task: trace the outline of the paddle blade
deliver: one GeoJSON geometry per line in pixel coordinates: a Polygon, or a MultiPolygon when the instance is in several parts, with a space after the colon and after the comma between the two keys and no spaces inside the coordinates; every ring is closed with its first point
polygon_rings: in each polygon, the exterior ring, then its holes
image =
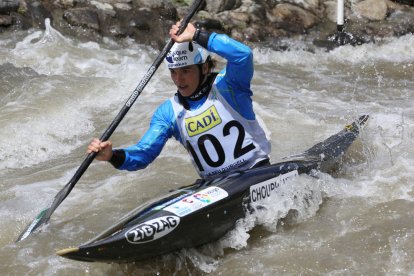
{"type": "MultiPolygon", "coordinates": [[[[95,158],[97,154],[96,152],[91,152],[86,158],[80,166],[73,177],[57,195],[56,195],[54,200],[50,207],[43,209],[33,221],[20,235],[16,242],[20,241],[26,238],[43,224],[47,223],[50,217],[55,210],[68,195],[86,170],[95,158]]],[[[108,140],[137,98],[162,62],[174,43],[170,38],[170,42],[163,49],[145,75],[123,107],[111,124],[101,137],[100,140],[104,141],[108,140]]],[[[190,20],[200,7],[204,0],[195,0],[190,9],[186,17],[184,18],[180,28],[180,33],[182,32],[190,20]]]]}
{"type": "Polygon", "coordinates": [[[74,186],[72,182],[70,182],[65,185],[65,187],[55,196],[54,200],[50,206],[42,210],[35,218],[25,229],[19,236],[16,242],[18,242],[25,239],[26,238],[37,229],[44,224],[46,224],[49,220],[49,219],[52,214],[61,203],[67,196],[70,192],[74,186]]]}
{"type": "Polygon", "coordinates": [[[45,214],[48,212],[49,208],[45,208],[47,209],[42,210],[36,217],[25,229],[19,236],[16,241],[17,242],[18,242],[25,239],[26,238],[41,225],[44,223],[45,214]]]}

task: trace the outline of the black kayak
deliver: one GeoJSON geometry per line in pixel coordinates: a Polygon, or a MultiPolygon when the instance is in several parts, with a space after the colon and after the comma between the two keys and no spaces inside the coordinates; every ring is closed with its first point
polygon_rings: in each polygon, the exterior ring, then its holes
{"type": "Polygon", "coordinates": [[[300,174],[308,174],[315,170],[326,172],[344,155],[346,151],[358,136],[360,129],[368,119],[369,115],[363,115],[357,120],[336,134],[319,143],[302,153],[285,158],[282,162],[245,171],[236,172],[228,176],[206,181],[198,181],[192,185],[175,190],[163,196],[145,203],[129,213],[115,225],[88,242],[76,248],[69,248],[58,251],[57,254],[63,257],[81,261],[114,262],[131,262],[147,259],[185,248],[196,247],[217,240],[230,230],[234,229],[237,220],[244,217],[252,205],[276,195],[283,186],[288,184],[289,179],[300,174]]]}

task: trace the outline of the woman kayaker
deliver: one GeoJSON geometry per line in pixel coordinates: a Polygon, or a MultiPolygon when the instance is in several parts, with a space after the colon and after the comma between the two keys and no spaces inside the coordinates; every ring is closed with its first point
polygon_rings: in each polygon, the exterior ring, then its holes
{"type": "Polygon", "coordinates": [[[108,161],[116,168],[123,170],[138,170],[147,167],[160,153],[167,140],[172,137],[179,141],[190,153],[193,163],[201,178],[207,179],[228,174],[236,170],[244,170],[269,163],[270,144],[256,118],[253,109],[250,83],[253,76],[253,57],[251,49],[247,46],[223,34],[212,33],[196,28],[190,23],[181,35],[176,35],[180,26],[179,22],[171,27],[169,34],[175,43],[165,60],[170,71],[171,78],[178,90],[174,96],[159,106],[152,117],[149,129],[138,143],[126,148],[113,150],[111,141],[102,142],[95,137],[88,147],[87,153],[97,152],[96,160],[108,161]],[[227,60],[226,67],[218,74],[212,72],[214,65],[209,52],[215,53],[227,60]]]}

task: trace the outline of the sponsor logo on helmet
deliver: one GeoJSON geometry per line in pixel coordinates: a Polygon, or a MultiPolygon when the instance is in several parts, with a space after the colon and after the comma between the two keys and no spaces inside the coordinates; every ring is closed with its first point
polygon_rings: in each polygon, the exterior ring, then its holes
{"type": "Polygon", "coordinates": [[[136,244],[150,242],[158,239],[168,234],[174,230],[178,226],[180,222],[180,218],[176,216],[171,215],[169,216],[165,216],[156,218],[143,223],[133,227],[124,234],[128,242],[131,243],[136,244]]]}
{"type": "Polygon", "coordinates": [[[174,63],[186,61],[188,60],[188,57],[187,50],[179,50],[175,51],[171,51],[167,54],[166,59],[168,63],[174,63]]]}
{"type": "Polygon", "coordinates": [[[187,132],[190,137],[192,137],[196,135],[198,135],[207,131],[218,125],[222,122],[222,120],[217,111],[214,105],[212,105],[212,106],[202,113],[196,116],[188,118],[185,119],[185,123],[187,132]]]}

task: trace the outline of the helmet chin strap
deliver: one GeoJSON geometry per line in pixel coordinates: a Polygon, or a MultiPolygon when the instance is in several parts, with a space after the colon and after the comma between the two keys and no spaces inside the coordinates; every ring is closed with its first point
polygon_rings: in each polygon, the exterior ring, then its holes
{"type": "Polygon", "coordinates": [[[202,68],[203,64],[198,64],[197,66],[199,70],[199,82],[197,87],[193,93],[189,96],[185,97],[181,95],[181,94],[178,90],[176,94],[177,95],[180,102],[183,106],[185,109],[189,110],[190,108],[188,101],[189,100],[195,101],[200,99],[204,96],[210,91],[212,81],[210,80],[206,80],[208,79],[208,75],[207,74],[203,74],[202,68]]]}
{"type": "MultiPolygon", "coordinates": [[[[203,74],[203,65],[205,64],[197,64],[197,66],[199,70],[199,82],[197,87],[193,93],[189,96],[185,97],[181,95],[181,94],[178,90],[176,94],[178,97],[180,102],[183,106],[185,109],[189,110],[189,105],[188,100],[195,101],[199,100],[205,96],[208,95],[211,89],[213,83],[217,75],[217,73],[211,73],[203,74]]],[[[209,61],[210,57],[208,57],[206,61],[207,62],[209,61]]]]}
{"type": "Polygon", "coordinates": [[[204,77],[203,82],[195,91],[192,95],[184,98],[178,90],[176,94],[178,97],[179,101],[183,106],[185,109],[189,110],[190,108],[188,100],[195,101],[199,100],[209,94],[210,91],[213,83],[217,75],[217,73],[210,73],[212,74],[205,75],[203,74],[204,77]]]}
{"type": "Polygon", "coordinates": [[[197,100],[201,98],[208,91],[204,91],[206,87],[205,86],[204,84],[207,78],[207,74],[203,74],[203,64],[198,64],[197,66],[199,70],[199,82],[197,87],[193,93],[190,96],[186,97],[192,100],[197,100]]]}

